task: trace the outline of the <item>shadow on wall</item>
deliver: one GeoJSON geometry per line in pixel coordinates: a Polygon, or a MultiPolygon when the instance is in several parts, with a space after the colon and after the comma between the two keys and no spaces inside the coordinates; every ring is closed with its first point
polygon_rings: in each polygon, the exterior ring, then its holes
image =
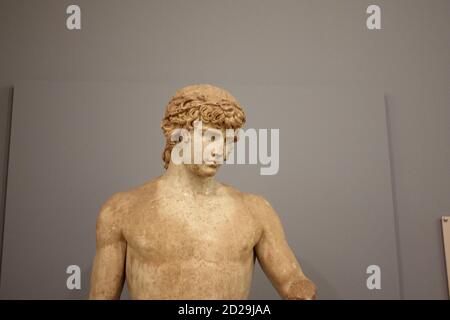
{"type": "Polygon", "coordinates": [[[0,87],[0,283],[1,281],[1,272],[3,245],[3,237],[6,202],[6,191],[7,181],[8,161],[9,155],[10,135],[12,111],[13,91],[13,87],[9,86],[0,87]]]}

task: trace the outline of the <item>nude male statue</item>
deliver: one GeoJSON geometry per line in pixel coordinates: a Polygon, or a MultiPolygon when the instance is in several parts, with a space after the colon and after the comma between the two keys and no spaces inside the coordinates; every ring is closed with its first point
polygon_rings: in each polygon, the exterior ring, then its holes
{"type": "MultiPolygon", "coordinates": [[[[132,299],[247,299],[250,289],[255,258],[259,261],[264,271],[282,298],[287,299],[314,299],[316,292],[314,284],[304,275],[296,258],[286,241],[280,219],[267,201],[260,196],[244,193],[218,182],[213,178],[221,164],[205,160],[198,164],[175,164],[171,159],[171,152],[175,144],[171,136],[174,129],[183,128],[192,131],[194,121],[200,120],[208,128],[220,130],[241,128],[245,122],[245,113],[235,98],[225,90],[209,85],[197,85],[183,88],[177,92],[168,105],[161,125],[167,142],[163,155],[166,171],[162,176],[132,190],[115,194],[102,206],[97,221],[97,232],[96,252],[91,279],[90,299],[119,299],[125,279],[132,299]]],[[[203,138],[203,145],[209,144],[208,138],[203,138]]]]}

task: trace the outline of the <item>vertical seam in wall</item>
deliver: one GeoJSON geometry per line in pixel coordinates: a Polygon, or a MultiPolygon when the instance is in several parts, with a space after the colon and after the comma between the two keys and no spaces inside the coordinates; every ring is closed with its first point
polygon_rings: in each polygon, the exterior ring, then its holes
{"type": "Polygon", "coordinates": [[[404,288],[403,267],[401,251],[401,242],[399,226],[398,204],[397,200],[396,187],[395,170],[395,166],[393,156],[392,136],[391,127],[391,121],[389,111],[388,103],[386,94],[384,96],[386,119],[387,130],[388,146],[388,150],[390,166],[391,184],[394,214],[394,223],[395,233],[396,247],[399,283],[400,299],[404,299],[404,288]]]}
{"type": "Polygon", "coordinates": [[[1,228],[0,255],[0,284],[1,286],[2,274],[3,257],[4,237],[5,226],[6,214],[6,206],[8,181],[9,165],[9,160],[11,141],[12,116],[13,108],[14,91],[14,87],[12,87],[10,95],[10,102],[8,106],[7,125],[7,130],[6,128],[7,136],[7,141],[5,149],[5,159],[6,157],[5,166],[5,177],[3,182],[4,188],[4,192],[2,202],[3,200],[3,207],[1,208],[2,212],[1,213],[3,216],[1,228]]]}

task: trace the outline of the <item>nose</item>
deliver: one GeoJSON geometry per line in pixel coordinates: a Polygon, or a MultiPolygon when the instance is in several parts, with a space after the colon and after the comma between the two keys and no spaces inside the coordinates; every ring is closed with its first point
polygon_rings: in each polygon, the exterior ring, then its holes
{"type": "Polygon", "coordinates": [[[214,152],[214,150],[211,154],[212,157],[216,159],[218,158],[222,158],[223,156],[223,152],[214,152]]]}
{"type": "Polygon", "coordinates": [[[211,152],[211,157],[212,155],[213,159],[218,160],[223,160],[223,154],[224,156],[223,148],[221,151],[220,149],[218,150],[216,149],[211,152]]]}

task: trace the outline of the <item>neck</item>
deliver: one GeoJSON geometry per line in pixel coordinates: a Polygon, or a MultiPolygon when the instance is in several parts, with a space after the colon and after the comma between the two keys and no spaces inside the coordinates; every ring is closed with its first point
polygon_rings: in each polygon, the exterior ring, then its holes
{"type": "Polygon", "coordinates": [[[187,166],[183,164],[177,165],[170,163],[168,168],[163,176],[164,180],[168,183],[171,188],[184,190],[182,191],[197,194],[203,194],[205,195],[213,193],[216,191],[218,184],[214,179],[214,177],[204,176],[198,175],[191,171],[187,166]]]}

